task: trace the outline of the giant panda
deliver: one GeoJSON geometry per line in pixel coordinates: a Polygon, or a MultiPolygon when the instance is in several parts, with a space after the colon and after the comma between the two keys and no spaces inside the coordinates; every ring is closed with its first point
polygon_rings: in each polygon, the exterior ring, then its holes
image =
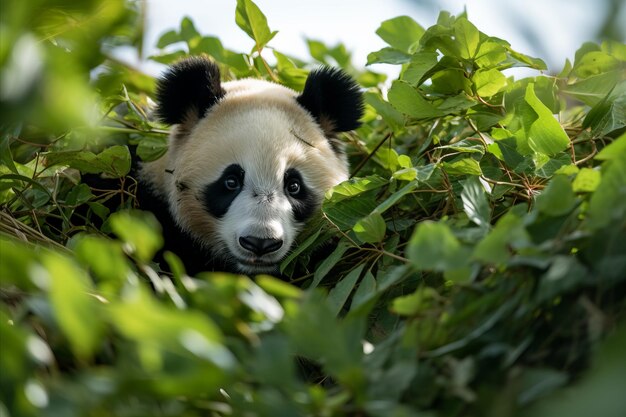
{"type": "Polygon", "coordinates": [[[338,69],[322,67],[310,73],[301,93],[275,83],[254,79],[221,82],[219,67],[205,57],[190,57],[170,66],[156,84],[156,116],[171,127],[167,154],[158,160],[141,164],[138,173],[139,184],[137,197],[141,208],[152,211],[162,224],[166,248],[180,256],[188,271],[219,270],[248,274],[277,273],[279,265],[293,247],[300,230],[319,210],[326,191],[348,178],[348,163],[336,133],[357,129],[363,110],[362,94],[354,80],[338,69]]]}

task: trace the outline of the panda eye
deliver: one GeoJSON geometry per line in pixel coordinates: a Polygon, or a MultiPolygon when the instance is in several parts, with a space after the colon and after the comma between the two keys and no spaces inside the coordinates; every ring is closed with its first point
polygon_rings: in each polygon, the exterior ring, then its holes
{"type": "Polygon", "coordinates": [[[287,183],[286,188],[287,192],[292,196],[296,196],[300,193],[301,187],[300,181],[297,179],[292,179],[287,183]]]}
{"type": "Polygon", "coordinates": [[[240,189],[241,188],[241,184],[240,180],[237,176],[233,175],[229,175],[229,176],[225,178],[224,183],[225,188],[230,191],[236,191],[240,189]]]}

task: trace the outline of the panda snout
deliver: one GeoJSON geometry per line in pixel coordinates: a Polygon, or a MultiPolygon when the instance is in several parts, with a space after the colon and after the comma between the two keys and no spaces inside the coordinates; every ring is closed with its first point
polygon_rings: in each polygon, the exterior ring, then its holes
{"type": "Polygon", "coordinates": [[[260,256],[277,251],[283,246],[283,239],[260,238],[253,236],[243,236],[238,239],[240,246],[258,256],[260,256]]]}

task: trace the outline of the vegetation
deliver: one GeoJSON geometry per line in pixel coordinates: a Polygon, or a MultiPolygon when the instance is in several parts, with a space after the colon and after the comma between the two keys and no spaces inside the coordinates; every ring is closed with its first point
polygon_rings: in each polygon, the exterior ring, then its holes
{"type": "Polygon", "coordinates": [[[252,0],[237,0],[236,24],[252,38],[250,53],[226,50],[218,38],[199,33],[189,18],[160,38],[153,61],[169,63],[186,54],[206,54],[218,62],[226,79],[250,76],[270,79],[300,90],[309,70],[319,64],[340,66],[357,78],[364,89],[367,106],[363,126],[346,137],[353,178],[329,191],[318,224],[305,233],[298,248],[282,264],[283,279],[208,273],[189,278],[174,253],[166,254],[169,274],[151,260],[163,243],[152,215],[132,209],[134,202],[128,145],[137,145],[142,160],[155,160],[165,152],[167,129],[147,116],[155,80],[112,57],[116,46],[142,51],[142,4],[117,0],[6,0],[0,15],[0,160],[0,416],[460,416],[622,416],[626,406],[623,393],[626,370],[626,45],[613,41],[584,44],[557,75],[548,74],[543,62],[514,50],[506,41],[482,33],[463,15],[442,14],[427,30],[407,16],[382,22],[376,33],[390,46],[370,54],[367,61],[401,66],[399,79],[390,81],[382,74],[353,67],[347,47],[308,40],[311,59],[306,63],[267,47],[275,34],[252,0]],[[119,190],[103,191],[80,182],[88,172],[119,179],[119,190]],[[338,243],[332,254],[314,266],[310,253],[331,238],[338,243]],[[534,78],[514,79],[506,70],[524,66],[537,70],[534,78]],[[119,210],[107,209],[109,199],[119,200],[119,210]]]}

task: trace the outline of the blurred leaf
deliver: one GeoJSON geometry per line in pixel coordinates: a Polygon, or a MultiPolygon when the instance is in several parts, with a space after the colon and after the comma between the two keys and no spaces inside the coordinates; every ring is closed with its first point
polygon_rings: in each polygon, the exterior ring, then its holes
{"type": "Polygon", "coordinates": [[[407,256],[412,262],[415,267],[420,270],[434,270],[441,271],[458,269],[466,264],[467,252],[446,224],[440,222],[424,221],[417,225],[410,240],[407,249],[407,256]]]}
{"type": "Polygon", "coordinates": [[[572,185],[565,175],[557,175],[552,179],[548,185],[537,198],[537,208],[542,212],[552,216],[560,216],[569,213],[576,203],[576,197],[572,189],[572,185]]]}
{"type": "Polygon", "coordinates": [[[121,211],[113,214],[109,217],[112,230],[118,236],[128,245],[131,253],[136,254],[139,259],[144,262],[151,260],[154,255],[163,245],[163,239],[160,233],[161,227],[152,213],[137,211],[121,211]]]}
{"type": "Polygon", "coordinates": [[[588,168],[582,168],[578,173],[575,178],[572,184],[572,188],[574,192],[591,192],[595,191],[599,184],[601,180],[601,173],[600,171],[588,168]]]}
{"type": "Polygon", "coordinates": [[[596,190],[592,195],[589,204],[589,210],[588,212],[590,225],[594,230],[605,226],[614,221],[618,221],[626,216],[626,189],[623,184],[626,184],[626,153],[619,153],[619,150],[623,149],[626,142],[626,133],[615,142],[605,149],[603,153],[597,156],[608,160],[603,167],[602,174],[602,178],[596,190]]]}
{"type": "Polygon", "coordinates": [[[481,261],[496,264],[504,264],[509,260],[515,249],[526,247],[530,245],[530,238],[524,227],[522,219],[510,212],[499,219],[497,223],[487,235],[476,244],[472,257],[481,261]]]}
{"type": "Polygon", "coordinates": [[[90,358],[96,351],[102,335],[103,325],[90,280],[86,273],[68,258],[56,254],[48,253],[41,257],[42,267],[31,270],[31,279],[49,286],[49,295],[56,319],[61,329],[69,341],[72,349],[76,355],[84,359],[90,358]]]}

